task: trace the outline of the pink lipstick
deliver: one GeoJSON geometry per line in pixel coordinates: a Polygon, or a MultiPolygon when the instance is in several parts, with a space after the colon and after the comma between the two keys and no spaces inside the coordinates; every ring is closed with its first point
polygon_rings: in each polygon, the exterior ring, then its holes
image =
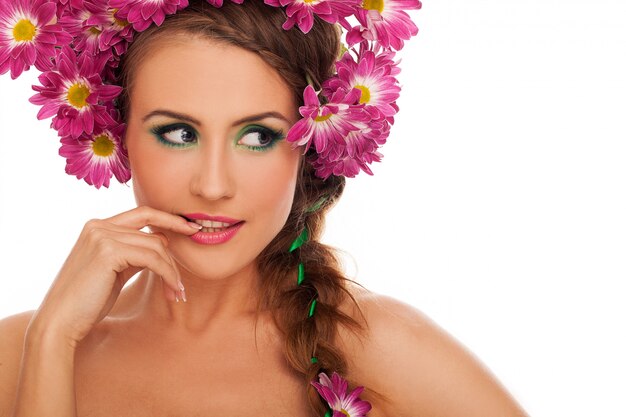
{"type": "Polygon", "coordinates": [[[189,213],[181,215],[189,220],[196,220],[196,223],[202,224],[205,228],[206,231],[199,231],[189,237],[195,242],[200,244],[209,245],[224,243],[233,238],[245,222],[244,221],[224,216],[213,216],[203,213],[189,213]]]}
{"type": "Polygon", "coordinates": [[[243,222],[231,226],[230,226],[221,231],[211,232],[205,232],[199,231],[194,234],[189,237],[197,243],[207,245],[218,244],[226,242],[232,238],[243,225],[243,222]]]}

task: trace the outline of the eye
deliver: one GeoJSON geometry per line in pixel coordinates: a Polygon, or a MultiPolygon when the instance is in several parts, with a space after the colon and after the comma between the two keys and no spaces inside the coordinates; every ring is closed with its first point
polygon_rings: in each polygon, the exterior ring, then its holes
{"type": "Polygon", "coordinates": [[[258,150],[272,147],[276,140],[282,139],[282,131],[277,131],[256,125],[246,128],[237,142],[238,145],[243,145],[251,148],[255,150],[258,150]]]}
{"type": "Polygon", "coordinates": [[[195,133],[192,130],[185,127],[180,127],[166,131],[163,135],[166,139],[174,143],[184,144],[185,143],[189,143],[193,141],[195,137],[195,133]]]}
{"type": "Polygon", "coordinates": [[[193,129],[186,125],[170,125],[168,126],[158,127],[153,129],[153,133],[156,134],[159,139],[166,144],[173,146],[183,146],[187,144],[192,143],[197,139],[197,135],[193,129]]]}

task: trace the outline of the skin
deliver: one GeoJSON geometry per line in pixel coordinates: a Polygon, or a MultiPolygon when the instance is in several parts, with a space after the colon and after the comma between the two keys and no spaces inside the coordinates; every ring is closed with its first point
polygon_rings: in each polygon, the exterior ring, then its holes
{"type": "MultiPolygon", "coordinates": [[[[202,212],[245,220],[245,224],[234,238],[222,245],[200,246],[181,233],[151,225],[151,232],[167,237],[167,247],[186,289],[188,303],[168,301],[162,278],[145,268],[132,283],[125,286],[112,310],[81,342],[75,353],[75,384],[78,415],[127,417],[141,415],[165,416],[224,415],[309,416],[304,380],[287,366],[282,349],[282,337],[266,313],[254,314],[259,278],[254,259],[284,225],[292,203],[299,164],[303,163],[301,152],[283,139],[265,153],[236,145],[247,123],[234,123],[239,119],[270,110],[284,115],[285,119],[267,118],[253,122],[285,133],[299,117],[290,91],[279,75],[253,52],[200,39],[172,39],[158,47],[139,67],[131,95],[131,106],[126,137],[137,204],[172,214],[202,212]],[[163,146],[151,132],[153,126],[185,122],[196,134],[197,142],[182,150],[163,146]],[[158,108],[188,114],[200,123],[193,123],[162,115],[143,121],[145,116],[158,108]]],[[[337,339],[332,341],[345,354],[349,367],[346,377],[367,388],[360,397],[373,405],[368,417],[394,416],[399,417],[496,417],[527,416],[491,373],[467,350],[418,310],[394,299],[351,287],[369,325],[366,335],[357,335],[339,326],[337,339]]],[[[0,417],[14,396],[25,332],[33,313],[27,312],[0,321],[0,351],[0,363],[8,364],[0,375],[0,406],[0,417]]],[[[357,320],[361,320],[353,305],[347,301],[340,309],[357,320]]],[[[181,130],[167,134],[172,139],[181,141],[181,130]]],[[[245,140],[254,141],[254,133],[245,140]]]]}
{"type": "Polygon", "coordinates": [[[194,332],[217,320],[230,318],[234,315],[250,314],[253,310],[259,280],[254,260],[283,227],[291,208],[302,151],[283,139],[265,151],[253,151],[250,146],[259,145],[264,138],[253,132],[241,134],[251,126],[260,125],[286,134],[292,124],[298,119],[297,108],[287,86],[275,71],[254,54],[241,49],[200,40],[185,41],[184,47],[175,41],[158,48],[138,69],[131,94],[131,105],[126,141],[133,177],[133,188],[137,204],[145,205],[174,214],[200,212],[245,220],[244,225],[231,241],[217,245],[199,245],[184,235],[152,226],[154,232],[163,233],[169,241],[169,250],[178,267],[189,301],[186,305],[164,303],[160,291],[154,291],[161,281],[151,273],[146,275],[142,310],[162,318],[171,326],[194,332]],[[187,126],[163,135],[168,140],[181,142],[184,135],[195,135],[195,142],[184,148],[170,148],[160,143],[151,129],[156,126],[170,125],[183,122],[187,126]],[[188,122],[175,117],[160,115],[144,118],[155,110],[170,110],[190,116],[200,123],[188,122]],[[284,118],[266,117],[259,120],[237,123],[239,119],[273,111],[284,118]]]}

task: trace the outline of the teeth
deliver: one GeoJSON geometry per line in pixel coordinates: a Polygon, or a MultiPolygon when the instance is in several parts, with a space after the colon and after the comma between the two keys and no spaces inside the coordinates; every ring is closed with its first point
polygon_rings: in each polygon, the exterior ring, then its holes
{"type": "Polygon", "coordinates": [[[224,230],[224,228],[217,228],[203,227],[201,230],[201,232],[206,233],[208,232],[211,233],[224,230]]]}
{"type": "Polygon", "coordinates": [[[206,228],[223,228],[228,227],[232,224],[230,223],[221,222],[206,220],[192,220],[196,223],[201,225],[206,228]]]}

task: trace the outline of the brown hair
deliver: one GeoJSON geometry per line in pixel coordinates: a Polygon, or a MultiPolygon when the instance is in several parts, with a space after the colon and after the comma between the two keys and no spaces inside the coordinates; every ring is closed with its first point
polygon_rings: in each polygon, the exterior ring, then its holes
{"type": "MultiPolygon", "coordinates": [[[[332,344],[339,324],[357,333],[365,330],[359,322],[339,310],[340,304],[348,298],[358,305],[346,286],[349,280],[342,272],[336,250],[318,241],[324,228],[325,215],[342,194],[346,178],[332,176],[326,180],[316,177],[312,166],[306,157],[300,169],[292,208],[284,227],[258,257],[258,266],[262,281],[258,310],[270,310],[275,323],[285,337],[284,354],[290,366],[302,376],[307,388],[312,414],[322,416],[326,410],[325,404],[309,381],[316,380],[319,372],[347,374],[347,363],[342,352],[332,344]],[[290,246],[306,227],[309,238],[298,250],[290,251],[290,246]],[[305,280],[297,286],[298,264],[304,264],[305,280]],[[309,318],[310,305],[316,298],[315,313],[309,318]]],[[[256,53],[277,71],[291,88],[298,105],[303,105],[302,93],[307,84],[307,75],[319,90],[321,81],[334,74],[334,65],[340,50],[340,29],[316,17],[312,30],[305,35],[297,27],[285,32],[281,27],[287,16],[282,8],[271,7],[258,0],[246,0],[244,4],[238,5],[226,0],[221,8],[214,8],[204,0],[192,1],[189,7],[167,18],[160,28],[154,25],[137,36],[120,62],[119,77],[124,90],[118,104],[125,121],[130,107],[129,91],[132,87],[133,74],[138,64],[156,41],[171,39],[173,34],[203,37],[241,47],[256,53]]],[[[312,147],[307,156],[315,155],[312,147]]]]}

